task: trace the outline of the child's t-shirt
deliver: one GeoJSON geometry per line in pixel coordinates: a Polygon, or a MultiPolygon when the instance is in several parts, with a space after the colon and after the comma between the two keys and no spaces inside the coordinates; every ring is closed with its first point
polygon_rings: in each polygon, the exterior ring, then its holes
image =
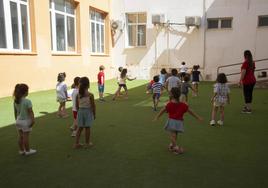
{"type": "Polygon", "coordinates": [[[215,102],[224,103],[228,102],[227,101],[227,96],[230,92],[229,86],[227,84],[217,83],[214,86],[214,93],[216,93],[215,99],[214,97],[215,102]]]}
{"type": "Polygon", "coordinates": [[[159,82],[163,85],[165,83],[166,79],[166,74],[160,74],[159,77],[159,82]]]}
{"type": "Polygon", "coordinates": [[[168,91],[169,91],[174,87],[179,87],[179,85],[180,79],[178,77],[174,76],[170,76],[167,80],[166,82],[168,82],[168,91]]]}
{"type": "Polygon", "coordinates": [[[17,113],[17,119],[19,120],[23,120],[30,119],[30,117],[28,111],[29,108],[32,108],[32,104],[30,100],[25,98],[22,98],[19,104],[18,104],[14,102],[14,108],[16,109],[17,113]]]}
{"type": "Polygon", "coordinates": [[[100,85],[104,85],[104,71],[103,73],[102,71],[98,73],[98,84],[100,85]]]}
{"type": "Polygon", "coordinates": [[[156,82],[152,84],[153,93],[161,93],[162,85],[160,82],[156,82]]]}
{"type": "Polygon", "coordinates": [[[63,82],[59,82],[56,86],[57,98],[62,99],[66,99],[67,97],[65,92],[67,92],[67,85],[63,82]]]}
{"type": "Polygon", "coordinates": [[[199,79],[200,71],[194,70],[192,72],[192,81],[195,82],[199,82],[199,79]]]}
{"type": "Polygon", "coordinates": [[[180,102],[176,103],[169,101],[171,102],[167,103],[166,107],[166,111],[169,115],[169,118],[172,119],[179,120],[183,121],[183,117],[184,113],[186,113],[188,110],[188,105],[184,103],[180,102]]]}
{"type": "Polygon", "coordinates": [[[190,89],[191,87],[190,83],[186,82],[182,82],[181,87],[181,93],[185,95],[187,95],[189,91],[189,87],[190,89]]]}
{"type": "Polygon", "coordinates": [[[185,65],[181,65],[180,68],[180,72],[182,73],[186,73],[188,69],[189,68],[185,65]]]}
{"type": "Polygon", "coordinates": [[[79,91],[79,89],[78,88],[74,88],[72,94],[71,98],[72,96],[72,104],[73,102],[72,109],[73,111],[77,111],[76,103],[76,99],[78,95],[79,91]]]}

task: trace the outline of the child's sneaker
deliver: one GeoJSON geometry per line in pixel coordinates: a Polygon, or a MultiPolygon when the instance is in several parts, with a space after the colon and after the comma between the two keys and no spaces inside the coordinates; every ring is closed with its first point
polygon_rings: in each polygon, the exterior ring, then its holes
{"type": "Polygon", "coordinates": [[[77,131],[73,130],[71,136],[72,137],[76,137],[76,132],[77,131]]]}
{"type": "Polygon", "coordinates": [[[211,120],[210,123],[211,126],[215,126],[216,123],[215,120],[211,120]]]}
{"type": "Polygon", "coordinates": [[[176,146],[173,148],[173,153],[177,155],[179,154],[183,154],[184,153],[184,149],[182,147],[176,146]]]}
{"type": "Polygon", "coordinates": [[[218,120],[217,123],[218,125],[222,126],[223,125],[223,121],[222,120],[218,120]]]}
{"type": "Polygon", "coordinates": [[[173,145],[171,142],[168,147],[169,152],[170,151],[173,151],[174,146],[173,145]]]}
{"type": "Polygon", "coordinates": [[[38,151],[37,150],[31,149],[27,152],[26,150],[25,153],[26,156],[34,154],[38,151]]]}

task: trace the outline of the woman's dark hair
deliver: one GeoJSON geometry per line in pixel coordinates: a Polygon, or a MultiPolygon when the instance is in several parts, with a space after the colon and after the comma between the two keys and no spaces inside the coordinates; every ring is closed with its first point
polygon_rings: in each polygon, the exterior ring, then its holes
{"type": "Polygon", "coordinates": [[[177,69],[172,69],[171,72],[172,75],[175,76],[179,73],[178,72],[177,69]]]}
{"type": "Polygon", "coordinates": [[[191,79],[190,78],[188,74],[186,74],[183,78],[184,81],[187,82],[191,79]]]}
{"type": "Polygon", "coordinates": [[[228,80],[227,79],[226,75],[223,73],[219,73],[216,80],[218,83],[223,83],[221,84],[227,83],[228,80]]]}
{"type": "Polygon", "coordinates": [[[164,68],[162,69],[161,69],[160,73],[163,74],[167,74],[167,72],[165,68],[164,68]]]}
{"type": "Polygon", "coordinates": [[[72,88],[74,88],[79,85],[79,83],[80,77],[76,77],[74,78],[74,82],[71,87],[72,88]]]}
{"type": "Polygon", "coordinates": [[[181,93],[180,89],[177,87],[173,87],[175,88],[172,88],[170,92],[171,92],[171,97],[178,101],[179,101],[181,93]]]}
{"type": "Polygon", "coordinates": [[[246,59],[248,63],[250,68],[253,69],[254,68],[253,63],[253,59],[252,54],[250,50],[246,50],[244,51],[244,55],[245,61],[246,59]]]}
{"type": "Polygon", "coordinates": [[[57,77],[57,81],[60,82],[64,81],[66,77],[66,73],[64,71],[63,73],[59,73],[57,77]]]}
{"type": "Polygon", "coordinates": [[[159,76],[157,75],[153,77],[154,82],[159,82],[159,76]]]}
{"type": "Polygon", "coordinates": [[[84,97],[85,93],[85,89],[86,91],[90,86],[89,80],[88,77],[82,77],[81,79],[80,77],[79,84],[79,92],[80,98],[84,97]]]}
{"type": "Polygon", "coordinates": [[[22,97],[25,96],[26,93],[27,95],[29,88],[26,84],[21,83],[23,84],[16,84],[13,95],[15,103],[18,104],[19,104],[22,97]]]}
{"type": "Polygon", "coordinates": [[[123,78],[125,77],[127,73],[127,69],[123,69],[121,73],[120,77],[123,78]]]}

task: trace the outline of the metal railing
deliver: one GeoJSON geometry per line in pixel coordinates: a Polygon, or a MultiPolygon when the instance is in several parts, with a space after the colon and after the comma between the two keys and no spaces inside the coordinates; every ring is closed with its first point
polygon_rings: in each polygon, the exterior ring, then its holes
{"type": "MultiPolygon", "coordinates": [[[[232,64],[220,66],[217,68],[217,76],[220,72],[220,69],[224,68],[229,67],[240,65],[244,64],[243,63],[243,62],[239,63],[232,64]]],[[[268,70],[268,62],[267,63],[267,68],[263,68],[255,69],[255,72],[260,71],[268,70]]],[[[239,72],[235,72],[226,74],[226,76],[237,75],[241,73],[240,70],[239,72]]],[[[266,57],[265,59],[254,60],[254,62],[259,62],[268,61],[268,57],[267,59],[266,57]]]]}

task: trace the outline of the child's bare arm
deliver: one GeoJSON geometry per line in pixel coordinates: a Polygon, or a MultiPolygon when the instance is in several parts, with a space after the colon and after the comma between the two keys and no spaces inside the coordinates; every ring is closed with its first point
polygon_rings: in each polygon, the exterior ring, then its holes
{"type": "Polygon", "coordinates": [[[166,111],[166,107],[163,107],[158,114],[154,119],[154,121],[158,120],[166,111]]]}
{"type": "Polygon", "coordinates": [[[17,118],[17,111],[15,107],[15,103],[14,106],[14,111],[15,121],[17,118]]]}
{"type": "Polygon", "coordinates": [[[193,113],[192,109],[189,108],[188,110],[189,114],[196,118],[198,121],[203,121],[203,118],[194,112],[193,113]]]}
{"type": "Polygon", "coordinates": [[[92,112],[93,112],[94,119],[96,119],[96,107],[94,97],[94,95],[90,93],[90,100],[92,108],[92,112]]]}
{"type": "Polygon", "coordinates": [[[215,97],[216,97],[217,93],[214,93],[213,98],[212,96],[211,101],[212,103],[215,97]]]}
{"type": "Polygon", "coordinates": [[[34,125],[35,121],[34,117],[34,113],[32,109],[33,108],[28,108],[28,112],[30,116],[31,122],[30,128],[31,127],[34,125]]]}

